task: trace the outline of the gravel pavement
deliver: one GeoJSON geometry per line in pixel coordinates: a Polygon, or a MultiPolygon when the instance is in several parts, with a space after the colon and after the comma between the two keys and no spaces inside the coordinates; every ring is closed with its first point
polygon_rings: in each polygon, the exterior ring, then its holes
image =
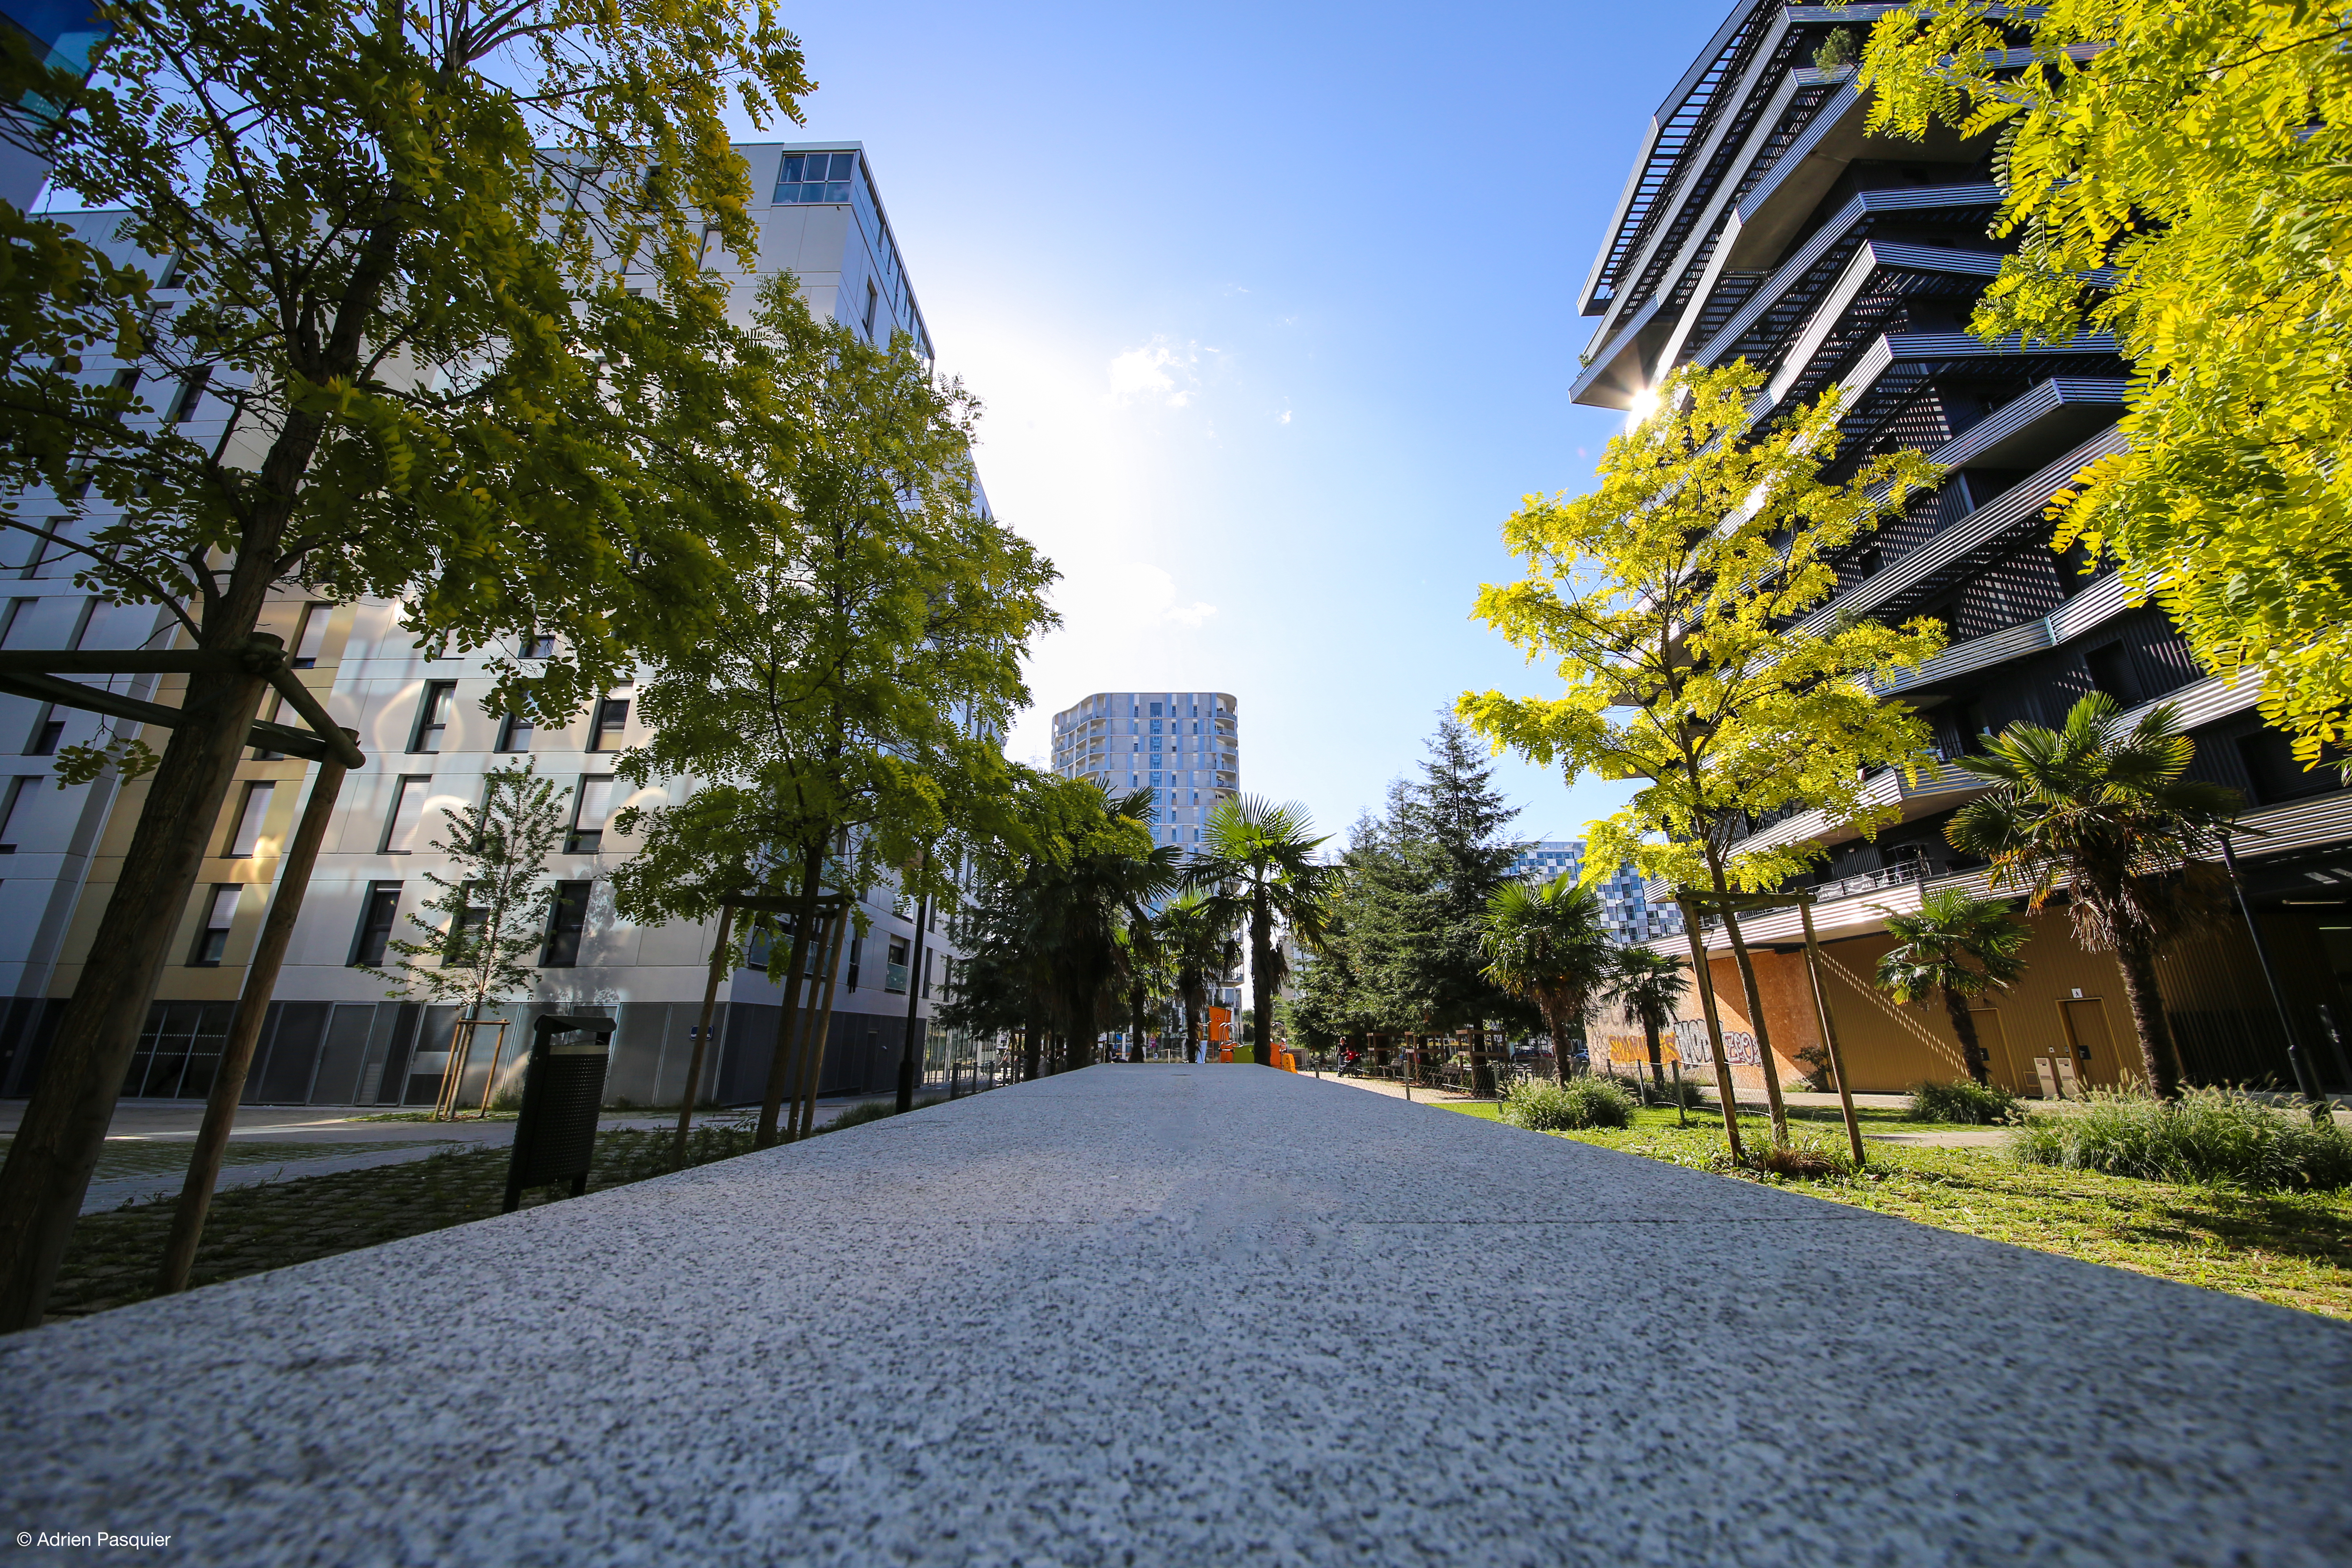
{"type": "Polygon", "coordinates": [[[1179,1563],[2337,1564],[2352,1560],[2352,1329],[2324,1320],[1260,1068],[1121,1064],[989,1093],[792,1146],[0,1340],[0,1500],[11,1530],[171,1534],[163,1561],[232,1564],[882,1563],[1114,1565],[1179,1563]]]}

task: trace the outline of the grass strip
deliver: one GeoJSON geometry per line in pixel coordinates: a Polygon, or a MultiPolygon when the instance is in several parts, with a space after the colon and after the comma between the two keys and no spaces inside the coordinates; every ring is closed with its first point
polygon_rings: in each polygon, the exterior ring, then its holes
{"type": "MultiPolygon", "coordinates": [[[[1868,1168],[1860,1174],[1795,1182],[1729,1167],[1720,1125],[1677,1128],[1672,1110],[1644,1109],[1630,1128],[1549,1134],[1741,1179],[1758,1181],[1942,1228],[2352,1321],[2352,1194],[2253,1193],[2221,1184],[2183,1184],[2021,1163],[2005,1149],[1870,1145],[1868,1168]]],[[[1769,1122],[1741,1118],[1743,1137],[1754,1142],[1769,1139],[1769,1122]]],[[[1492,1104],[1461,1103],[1445,1109],[1493,1121],[1492,1104]]],[[[1800,1138],[1819,1142],[1826,1130],[1808,1127],[1800,1138]]]]}

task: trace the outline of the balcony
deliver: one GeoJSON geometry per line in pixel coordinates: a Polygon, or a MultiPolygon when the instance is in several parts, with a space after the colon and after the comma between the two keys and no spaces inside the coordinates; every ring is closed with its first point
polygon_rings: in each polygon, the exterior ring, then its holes
{"type": "Polygon", "coordinates": [[[901,962],[887,962],[885,967],[885,993],[903,994],[907,992],[908,981],[908,965],[901,962]]]}

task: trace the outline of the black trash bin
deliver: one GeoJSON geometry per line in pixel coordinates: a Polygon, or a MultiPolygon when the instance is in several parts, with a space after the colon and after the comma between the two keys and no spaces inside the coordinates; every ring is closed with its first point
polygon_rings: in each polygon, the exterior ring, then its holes
{"type": "Polygon", "coordinates": [[[502,1212],[516,1211],[525,1188],[569,1180],[572,1196],[583,1195],[591,1164],[614,1020],[605,1017],[546,1015],[536,1020],[512,1150],[502,1212]]]}

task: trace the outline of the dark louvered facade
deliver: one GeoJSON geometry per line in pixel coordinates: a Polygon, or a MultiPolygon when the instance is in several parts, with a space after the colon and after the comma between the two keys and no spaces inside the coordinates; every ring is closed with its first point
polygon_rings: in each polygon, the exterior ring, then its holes
{"type": "MultiPolygon", "coordinates": [[[[2258,832],[2240,840],[2249,889],[2284,980],[2292,1023],[2327,1079],[2352,1089],[2352,1069],[2326,1032],[2352,998],[2352,802],[2333,771],[2304,773],[2257,713],[2258,683],[2205,672],[2159,608],[2129,602],[2115,573],[2051,551],[2046,505],[2090,460],[2118,449],[2127,372],[2109,339],[2089,335],[2063,345],[1988,345],[1967,331],[1973,307],[2008,247],[1988,231],[1999,203],[1990,142],[1940,132],[1921,143],[1871,135],[1853,68],[1813,63],[1834,28],[1862,32],[1891,5],[1827,7],[1764,4],[1737,9],[1659,110],[1580,301],[1599,321],[1574,390],[1580,403],[1622,409],[1677,365],[1748,363],[1769,378],[1750,411],[1760,426],[1834,387],[1843,391],[1843,447],[1827,477],[1842,479],[1870,455],[1901,448],[1926,453],[1948,472],[1943,483],[1840,562],[1841,595],[1814,616],[1935,616],[1948,629],[1948,651],[1887,690],[1922,712],[1947,758],[1980,747],[1982,732],[2021,720],[2054,725],[2084,691],[2102,689],[2132,710],[2175,703],[2198,744],[2196,773],[2244,792],[2258,832]]],[[[1951,812],[1979,792],[1971,775],[1947,765],[1909,780],[1890,772],[1870,784],[1904,819],[1871,841],[1806,814],[1754,825],[1757,840],[1821,842],[1817,921],[1830,943],[1833,998],[1859,1088],[1889,1089],[1956,1072],[1958,1055],[1941,1019],[1894,1008],[1865,984],[1885,938],[1881,912],[1916,908],[1923,889],[1956,881],[1981,888],[1985,871],[1951,850],[1941,831],[1951,812]]],[[[2032,975],[1986,1010],[1996,1073],[2029,1094],[2066,1079],[2107,1083],[2139,1068],[2113,959],[2082,952],[2055,909],[2037,917],[2032,975]]],[[[2284,1032],[2241,925],[2185,943],[2165,966],[2165,984],[2190,1076],[2210,1082],[2285,1079],[2284,1032]]],[[[1765,952],[1765,1005],[1782,1078],[1802,1077],[1818,1029],[1785,946],[1796,933],[1793,915],[1759,918],[1748,933],[1765,952]]],[[[1736,1026],[1748,1007],[1727,963],[1716,987],[1736,1026]]]]}

